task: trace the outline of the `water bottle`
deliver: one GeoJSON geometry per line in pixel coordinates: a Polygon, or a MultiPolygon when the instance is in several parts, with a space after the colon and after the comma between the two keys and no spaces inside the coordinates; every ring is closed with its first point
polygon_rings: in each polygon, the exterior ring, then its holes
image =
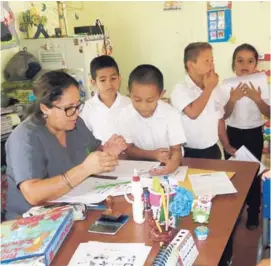
{"type": "Polygon", "coordinates": [[[124,196],[127,202],[128,202],[133,205],[132,206],[133,214],[133,218],[136,223],[141,224],[145,221],[144,214],[144,210],[143,193],[143,189],[140,180],[140,178],[135,168],[134,172],[134,175],[133,175],[131,184],[130,184],[126,187],[124,196]],[[132,190],[133,200],[130,200],[127,195],[127,191],[130,187],[132,190]]]}

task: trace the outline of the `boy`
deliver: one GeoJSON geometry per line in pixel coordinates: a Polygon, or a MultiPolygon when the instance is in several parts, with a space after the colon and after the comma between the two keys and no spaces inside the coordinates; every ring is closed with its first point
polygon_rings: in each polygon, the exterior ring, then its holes
{"type": "Polygon", "coordinates": [[[81,116],[89,129],[93,132],[94,136],[102,141],[103,145],[109,140],[112,135],[116,134],[117,130],[116,123],[120,114],[120,110],[131,102],[129,98],[118,93],[120,86],[120,77],[118,65],[112,57],[104,55],[93,59],[90,64],[90,70],[92,79],[91,82],[97,89],[97,93],[93,97],[86,101],[84,108],[81,114],[81,116]]]}
{"type": "Polygon", "coordinates": [[[215,72],[213,60],[212,47],[209,43],[200,42],[190,44],[185,48],[184,55],[184,63],[187,75],[182,83],[176,85],[171,95],[171,101],[174,107],[180,111],[182,115],[184,127],[187,139],[187,145],[184,147],[185,151],[185,157],[198,158],[221,159],[221,153],[217,143],[219,137],[225,150],[232,155],[234,155],[235,151],[230,145],[226,135],[225,127],[225,123],[223,119],[224,110],[221,104],[218,88],[216,88],[218,81],[218,76],[215,72]]]}
{"type": "Polygon", "coordinates": [[[139,159],[156,160],[166,165],[159,169],[152,170],[151,175],[164,175],[175,171],[181,163],[182,154],[181,153],[181,146],[186,140],[182,126],[181,117],[177,111],[170,105],[160,100],[164,93],[163,86],[163,76],[159,69],[151,65],[139,65],[130,73],[128,85],[132,103],[122,110],[121,118],[119,124],[119,134],[123,136],[128,146],[126,151],[129,158],[139,159]]]}

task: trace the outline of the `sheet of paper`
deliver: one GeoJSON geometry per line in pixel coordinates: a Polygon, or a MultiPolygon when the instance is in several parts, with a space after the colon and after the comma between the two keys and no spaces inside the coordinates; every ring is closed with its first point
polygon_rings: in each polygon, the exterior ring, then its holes
{"type": "Polygon", "coordinates": [[[232,157],[228,159],[231,160],[240,161],[253,162],[258,162],[260,165],[259,174],[258,172],[259,176],[266,168],[250,151],[249,151],[244,145],[238,149],[235,154],[235,157],[232,157]]]}
{"type": "Polygon", "coordinates": [[[227,85],[227,87],[232,88],[230,87],[236,88],[240,82],[245,83],[246,83],[250,86],[249,82],[251,82],[257,90],[258,87],[260,87],[262,92],[264,92],[269,91],[268,86],[267,77],[265,73],[263,72],[259,72],[261,73],[256,73],[254,74],[236,77],[229,78],[224,80],[222,85],[227,85]]]}
{"type": "Polygon", "coordinates": [[[146,246],[142,243],[105,243],[91,241],[87,243],[81,243],[78,247],[68,265],[69,266],[74,266],[78,265],[83,266],[98,266],[102,265],[119,266],[142,266],[145,262],[148,255],[151,249],[151,247],[146,246]]]}
{"type": "Polygon", "coordinates": [[[236,193],[237,191],[228,177],[225,172],[216,172],[212,173],[198,174],[193,175],[189,175],[189,179],[192,186],[193,191],[196,196],[201,196],[209,194],[217,195],[228,194],[236,193]]]}
{"type": "Polygon", "coordinates": [[[118,180],[123,180],[130,181],[133,175],[134,168],[135,169],[136,169],[140,175],[147,173],[151,170],[160,165],[160,162],[141,161],[123,160],[119,160],[119,165],[116,167],[114,171],[101,174],[99,175],[102,176],[113,176],[118,177],[118,180]]]}

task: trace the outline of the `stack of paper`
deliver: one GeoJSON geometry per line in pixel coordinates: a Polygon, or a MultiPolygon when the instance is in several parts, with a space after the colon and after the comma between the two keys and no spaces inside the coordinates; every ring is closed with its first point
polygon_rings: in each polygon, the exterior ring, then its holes
{"type": "Polygon", "coordinates": [[[144,243],[105,243],[91,241],[87,243],[81,243],[78,247],[71,260],[68,266],[74,266],[78,265],[83,266],[97,266],[101,265],[116,266],[122,266],[126,265],[133,266],[142,266],[145,262],[152,247],[145,246],[144,243]]]}
{"type": "Polygon", "coordinates": [[[212,172],[214,173],[197,174],[193,175],[189,175],[189,179],[192,186],[193,191],[196,196],[202,196],[210,194],[214,195],[218,195],[236,193],[237,191],[228,177],[225,172],[212,172]]]}
{"type": "MultiPolygon", "coordinates": [[[[152,187],[152,177],[149,172],[152,169],[159,166],[160,162],[136,161],[130,161],[120,160],[118,165],[114,171],[108,173],[100,174],[101,178],[93,177],[90,177],[84,181],[65,195],[51,202],[77,202],[87,204],[95,204],[104,201],[109,195],[114,196],[119,196],[124,195],[125,191],[127,191],[128,194],[131,193],[131,187],[126,190],[126,187],[129,185],[132,179],[134,169],[137,169],[141,177],[141,182],[143,187],[152,187]],[[114,176],[119,177],[114,180],[106,179],[102,178],[104,176],[114,176]]],[[[185,178],[188,167],[186,166],[181,166],[172,174],[168,175],[169,181],[171,186],[178,185],[179,182],[184,180],[185,178]]]]}

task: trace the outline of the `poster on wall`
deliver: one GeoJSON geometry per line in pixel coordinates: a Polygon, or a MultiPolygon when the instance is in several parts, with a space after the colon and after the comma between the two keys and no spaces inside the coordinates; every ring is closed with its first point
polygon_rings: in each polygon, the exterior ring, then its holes
{"type": "Polygon", "coordinates": [[[7,1],[3,1],[2,3],[1,1],[1,50],[2,50],[14,47],[18,45],[18,37],[15,28],[15,20],[14,15],[7,1]]]}
{"type": "Polygon", "coordinates": [[[165,1],[164,6],[164,11],[180,10],[181,10],[181,1],[165,1]]]}
{"type": "Polygon", "coordinates": [[[231,1],[208,1],[207,4],[207,14],[208,36],[208,42],[212,43],[221,42],[228,42],[230,39],[232,35],[232,29],[231,10],[232,4],[231,6],[231,1]]]}

